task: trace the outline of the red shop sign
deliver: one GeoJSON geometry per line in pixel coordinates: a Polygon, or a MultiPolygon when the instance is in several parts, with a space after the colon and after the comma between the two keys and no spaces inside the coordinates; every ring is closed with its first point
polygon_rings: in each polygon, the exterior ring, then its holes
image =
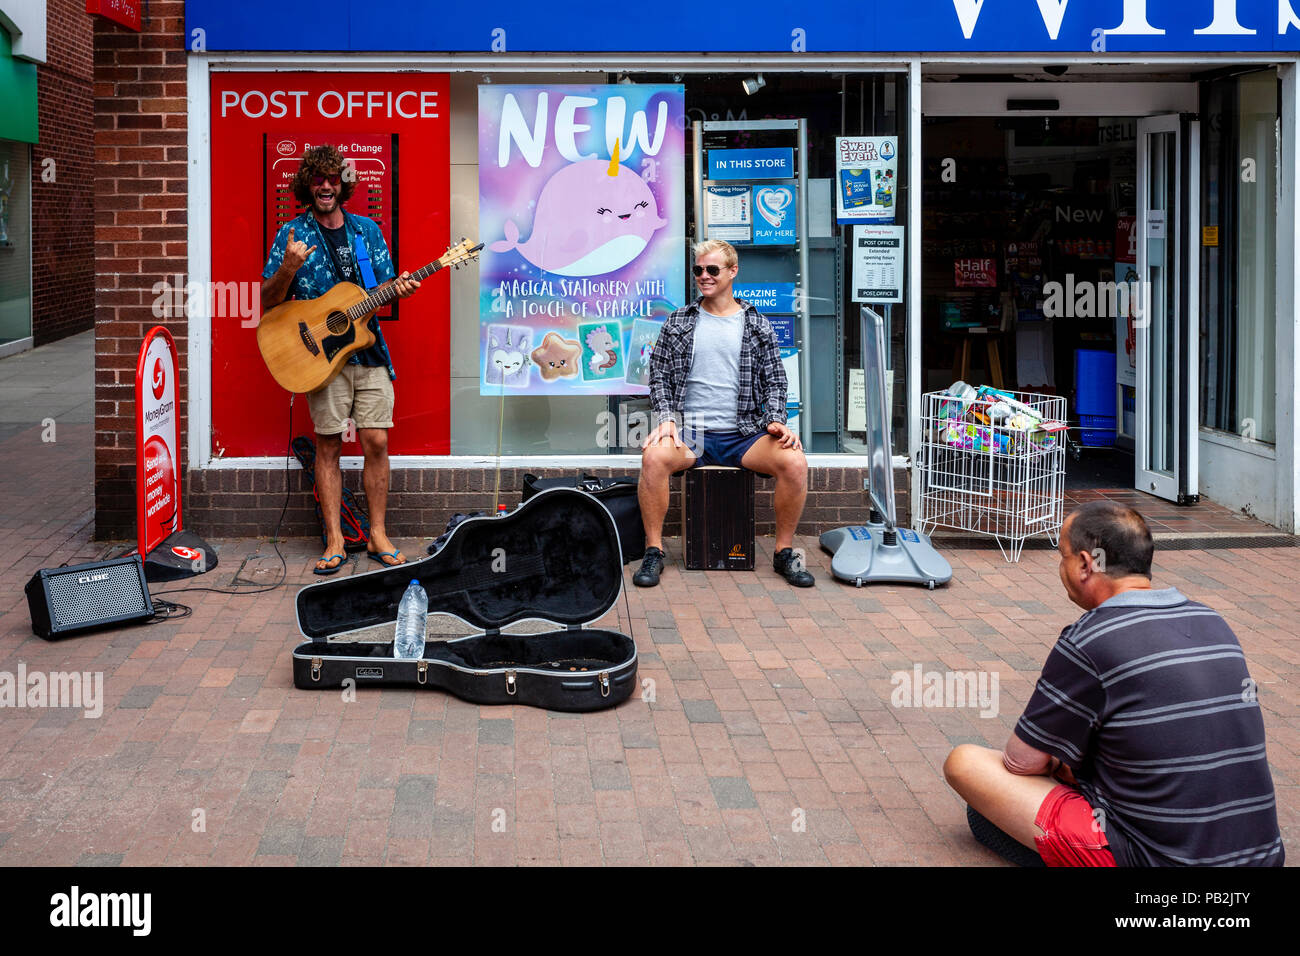
{"type": "Polygon", "coordinates": [[[141,0],[86,0],[86,13],[102,16],[138,32],[141,30],[141,0]]]}

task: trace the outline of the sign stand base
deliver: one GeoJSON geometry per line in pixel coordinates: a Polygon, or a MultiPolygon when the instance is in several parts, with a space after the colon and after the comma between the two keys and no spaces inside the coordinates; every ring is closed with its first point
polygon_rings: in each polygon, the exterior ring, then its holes
{"type": "Polygon", "coordinates": [[[949,582],[952,576],[952,567],[934,548],[927,535],[910,529],[894,529],[881,522],[873,522],[866,525],[841,527],[825,533],[818,539],[822,549],[832,555],[831,570],[834,577],[857,586],[886,582],[925,585],[931,589],[949,582]]]}
{"type": "Polygon", "coordinates": [[[216,568],[218,563],[217,553],[208,543],[191,531],[183,530],[172,533],[144,558],[144,570],[146,581],[159,582],[176,580],[194,576],[216,568]]]}

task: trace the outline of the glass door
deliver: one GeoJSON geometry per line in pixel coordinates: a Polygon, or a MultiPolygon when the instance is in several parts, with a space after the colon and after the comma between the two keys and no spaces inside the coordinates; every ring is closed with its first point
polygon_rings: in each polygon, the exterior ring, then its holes
{"type": "Polygon", "coordinates": [[[1197,437],[1196,433],[1198,281],[1199,217],[1198,191],[1199,123],[1173,114],[1143,118],[1138,123],[1137,227],[1138,231],[1138,287],[1134,290],[1140,310],[1135,320],[1137,373],[1135,431],[1135,488],[1181,504],[1197,501],[1197,437]]]}

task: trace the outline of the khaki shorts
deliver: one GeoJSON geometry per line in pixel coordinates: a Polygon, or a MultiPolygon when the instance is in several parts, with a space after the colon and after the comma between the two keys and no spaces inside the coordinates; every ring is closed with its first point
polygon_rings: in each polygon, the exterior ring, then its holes
{"type": "Polygon", "coordinates": [[[358,429],[371,428],[391,428],[395,400],[393,387],[386,368],[345,364],[327,386],[308,395],[310,413],[316,433],[322,435],[342,434],[346,429],[346,419],[351,418],[358,429]]]}

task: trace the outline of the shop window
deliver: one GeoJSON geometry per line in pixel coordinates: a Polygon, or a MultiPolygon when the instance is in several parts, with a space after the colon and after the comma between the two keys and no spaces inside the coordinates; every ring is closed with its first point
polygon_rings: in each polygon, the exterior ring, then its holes
{"type": "MultiPolygon", "coordinates": [[[[907,148],[899,125],[905,121],[907,84],[900,74],[844,75],[764,72],[762,84],[753,84],[753,74],[619,74],[606,77],[608,84],[684,86],[681,193],[684,222],[675,246],[681,285],[663,292],[673,308],[695,299],[690,273],[692,242],[703,237],[695,204],[694,133],[696,122],[805,119],[808,149],[796,162],[804,164],[809,184],[809,274],[799,283],[810,304],[810,383],[799,383],[812,425],[807,443],[809,452],[862,452],[865,433],[849,429],[855,422],[850,410],[860,376],[859,312],[851,297],[850,227],[835,223],[836,138],[843,136],[898,136],[897,180],[888,191],[899,227],[907,224],[907,148]]],[[[475,299],[479,316],[458,315],[452,322],[451,454],[466,455],[637,454],[648,420],[649,400],[643,395],[530,394],[509,387],[508,373],[489,375],[485,366],[486,316],[492,307],[491,290],[479,289],[475,299]]],[[[876,306],[888,322],[893,397],[892,419],[895,450],[906,449],[906,306],[902,302],[876,306]]],[[[738,241],[741,269],[737,282],[771,280],[767,272],[786,262],[778,252],[738,241]]],[[[483,136],[475,88],[466,83],[452,89],[453,130],[483,136]]],[[[482,205],[484,177],[481,147],[475,185],[453,173],[453,195],[472,188],[482,205]]],[[[511,83],[542,88],[576,81],[513,77],[511,83]]],[[[764,147],[763,134],[741,134],[734,147],[764,147]]],[[[518,224],[520,246],[531,236],[531,211],[518,224]]],[[[478,221],[451,224],[457,234],[477,231],[478,221]]],[[[509,235],[483,233],[480,241],[509,244],[509,235]]],[[[518,350],[518,330],[502,355],[518,350]]],[[[499,340],[512,323],[502,318],[499,340]]],[[[529,338],[530,350],[542,344],[529,338]]],[[[905,288],[905,269],[898,282],[905,288]]]]}
{"type": "Polygon", "coordinates": [[[30,148],[28,144],[0,139],[0,344],[31,337],[31,319],[32,297],[31,275],[30,148]]]}
{"type": "Polygon", "coordinates": [[[1271,69],[1210,82],[1204,86],[1203,160],[1201,342],[1201,425],[1272,445],[1276,440],[1275,397],[1276,308],[1275,304],[1277,173],[1280,156],[1279,100],[1277,74],[1271,69]]]}

